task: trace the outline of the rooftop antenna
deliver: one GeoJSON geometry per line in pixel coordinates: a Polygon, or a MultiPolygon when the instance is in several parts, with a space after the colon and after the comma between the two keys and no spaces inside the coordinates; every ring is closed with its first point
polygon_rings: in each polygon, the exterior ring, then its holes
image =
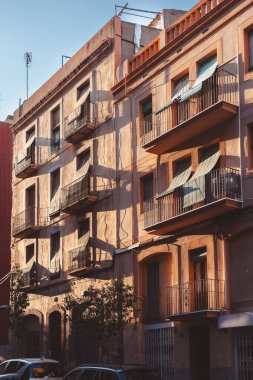
{"type": "Polygon", "coordinates": [[[62,67],[64,64],[64,59],[70,59],[71,57],[66,55],[62,55],[62,67]]]}
{"type": "Polygon", "coordinates": [[[28,69],[31,65],[32,59],[32,53],[30,52],[26,52],[24,55],[24,59],[26,67],[26,78],[27,84],[26,82],[27,94],[27,99],[28,97],[28,69]]]}

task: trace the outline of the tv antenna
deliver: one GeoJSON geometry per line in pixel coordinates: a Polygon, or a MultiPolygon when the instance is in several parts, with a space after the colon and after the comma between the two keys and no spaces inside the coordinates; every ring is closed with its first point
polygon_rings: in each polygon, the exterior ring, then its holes
{"type": "Polygon", "coordinates": [[[27,84],[26,82],[27,94],[27,99],[28,97],[28,69],[31,65],[32,59],[32,54],[31,52],[27,52],[24,54],[24,58],[26,69],[26,80],[27,84]]]}

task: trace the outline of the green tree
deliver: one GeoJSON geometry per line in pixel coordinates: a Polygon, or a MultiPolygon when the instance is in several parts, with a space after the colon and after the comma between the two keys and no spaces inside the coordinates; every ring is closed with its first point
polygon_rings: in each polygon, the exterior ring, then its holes
{"type": "Polygon", "coordinates": [[[103,352],[105,342],[107,342],[109,337],[115,336],[117,341],[119,355],[118,360],[123,360],[122,335],[124,326],[132,322],[136,324],[137,313],[138,311],[136,298],[133,287],[125,283],[124,279],[114,279],[96,286],[91,285],[81,298],[77,298],[71,294],[67,294],[64,299],[64,308],[69,311],[70,318],[72,319],[72,323],[77,323],[78,334],[84,334],[87,339],[91,341],[96,340],[103,352]],[[72,318],[74,313],[79,316],[78,322],[72,318]],[[84,330],[81,333],[80,329],[84,330]]]}
{"type": "Polygon", "coordinates": [[[25,310],[29,305],[29,299],[28,294],[22,291],[24,285],[22,272],[17,265],[12,269],[13,272],[11,276],[10,287],[10,325],[13,335],[15,339],[15,354],[18,355],[19,353],[20,344],[22,340],[24,333],[23,314],[25,310]]]}

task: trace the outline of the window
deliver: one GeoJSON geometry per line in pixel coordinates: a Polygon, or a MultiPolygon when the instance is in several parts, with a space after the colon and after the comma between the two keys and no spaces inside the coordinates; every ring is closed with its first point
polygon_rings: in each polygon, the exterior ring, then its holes
{"type": "Polygon", "coordinates": [[[26,131],[26,142],[27,142],[32,139],[35,135],[35,128],[33,125],[33,127],[26,131]]]}
{"type": "Polygon", "coordinates": [[[142,103],[142,108],[143,118],[145,118],[151,115],[152,115],[152,97],[150,97],[143,102],[142,103]]]}
{"type": "Polygon", "coordinates": [[[98,380],[99,374],[97,370],[93,369],[85,369],[80,375],[78,379],[81,380],[98,380]]]}
{"type": "Polygon", "coordinates": [[[56,196],[59,190],[60,186],[60,168],[57,169],[51,173],[51,187],[50,200],[52,201],[56,196]]]}
{"type": "Polygon", "coordinates": [[[77,154],[76,165],[76,170],[78,171],[86,166],[87,162],[88,163],[90,159],[90,149],[87,150],[83,152],[78,155],[77,154]]]}
{"type": "Polygon", "coordinates": [[[100,374],[100,380],[117,380],[118,378],[118,376],[114,373],[111,371],[101,371],[100,374]]]}
{"type": "Polygon", "coordinates": [[[192,96],[197,93],[201,90],[203,86],[203,82],[204,82],[208,79],[214,74],[217,67],[217,56],[215,55],[200,63],[199,62],[198,73],[197,78],[190,89],[184,92],[181,96],[181,100],[184,101],[188,99],[192,96]]]}
{"type": "Polygon", "coordinates": [[[79,369],[74,369],[74,370],[69,373],[69,374],[64,377],[65,379],[66,380],[76,380],[78,376],[81,372],[83,370],[79,369]]]}
{"type": "Polygon", "coordinates": [[[153,198],[154,193],[153,190],[153,173],[151,173],[141,178],[141,212],[143,212],[143,208],[144,202],[145,202],[153,198]]]}
{"type": "Polygon", "coordinates": [[[178,79],[174,82],[174,90],[173,92],[171,101],[174,100],[181,95],[187,91],[189,87],[189,74],[187,74],[182,77],[178,79]]]}
{"type": "Polygon", "coordinates": [[[12,360],[14,361],[10,361],[5,371],[6,374],[10,374],[17,373],[25,364],[24,362],[16,361],[12,360]]]}
{"type": "Polygon", "coordinates": [[[210,187],[209,183],[212,178],[212,182],[215,182],[215,177],[208,176],[209,173],[219,167],[219,162],[220,154],[219,143],[211,146],[204,149],[200,150],[199,163],[195,171],[190,179],[183,186],[184,198],[183,207],[186,208],[194,205],[205,200],[207,196],[210,200],[209,195],[210,187]]]}
{"type": "Polygon", "coordinates": [[[89,234],[89,219],[85,219],[78,222],[78,239],[79,241],[83,239],[88,232],[89,234]]]}
{"type": "Polygon", "coordinates": [[[141,103],[141,107],[142,123],[142,134],[145,134],[152,130],[152,97],[149,97],[141,103]]]}
{"type": "Polygon", "coordinates": [[[50,274],[51,272],[50,278],[52,279],[58,277],[60,273],[60,231],[58,231],[51,235],[50,244],[51,242],[50,259],[50,274]]]}
{"type": "Polygon", "coordinates": [[[34,244],[29,244],[31,245],[26,246],[26,263],[28,263],[34,256],[34,244]]]}
{"type": "Polygon", "coordinates": [[[248,166],[250,169],[253,168],[253,123],[247,126],[247,132],[248,150],[248,166]]]}
{"type": "Polygon", "coordinates": [[[253,30],[250,30],[248,33],[248,43],[249,59],[249,70],[253,70],[253,30]]]}
{"type": "Polygon", "coordinates": [[[58,107],[52,111],[51,116],[51,153],[55,153],[55,152],[59,151],[60,147],[60,107],[58,107]]]}
{"type": "Polygon", "coordinates": [[[89,80],[79,86],[77,89],[77,99],[78,101],[81,97],[83,95],[89,90],[90,84],[89,80]]]}

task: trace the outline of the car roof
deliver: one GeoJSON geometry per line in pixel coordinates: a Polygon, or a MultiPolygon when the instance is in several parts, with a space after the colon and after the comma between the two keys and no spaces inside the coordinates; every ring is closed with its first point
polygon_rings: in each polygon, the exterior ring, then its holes
{"type": "Polygon", "coordinates": [[[52,359],[46,358],[15,358],[11,359],[5,360],[5,362],[17,361],[21,361],[29,364],[36,363],[45,363],[43,362],[50,363],[60,363],[57,361],[52,359]]]}
{"type": "Polygon", "coordinates": [[[151,369],[142,365],[134,364],[118,364],[120,365],[114,364],[110,365],[104,364],[103,365],[99,364],[82,364],[77,367],[79,368],[93,368],[104,369],[122,372],[123,371],[125,371],[133,369],[141,369],[148,370],[151,369]]]}

